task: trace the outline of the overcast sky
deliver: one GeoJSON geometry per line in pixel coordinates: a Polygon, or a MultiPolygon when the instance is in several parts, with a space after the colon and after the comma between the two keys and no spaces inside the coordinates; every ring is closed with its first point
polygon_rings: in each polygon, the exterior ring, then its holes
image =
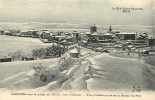
{"type": "Polygon", "coordinates": [[[151,23],[151,12],[150,8],[151,8],[150,4],[150,0],[0,0],[0,21],[39,21],[48,22],[61,21],[78,22],[89,23],[110,24],[125,24],[144,25],[150,25],[151,23]],[[144,11],[137,11],[130,14],[131,13],[124,13],[112,10],[112,7],[129,7],[144,8],[144,11]]]}

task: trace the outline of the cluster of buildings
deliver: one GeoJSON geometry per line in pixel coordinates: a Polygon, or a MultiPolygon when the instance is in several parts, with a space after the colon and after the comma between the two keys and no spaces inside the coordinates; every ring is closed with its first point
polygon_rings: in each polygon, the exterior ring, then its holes
{"type": "Polygon", "coordinates": [[[46,42],[52,42],[53,40],[60,41],[64,40],[69,41],[75,42],[83,40],[86,40],[88,42],[93,42],[91,43],[98,42],[104,42],[113,41],[117,39],[118,40],[143,40],[147,38],[148,36],[148,34],[146,33],[129,32],[123,32],[113,31],[111,25],[109,26],[109,30],[107,32],[103,33],[97,31],[97,26],[94,25],[90,27],[90,31],[88,32],[80,32],[76,31],[70,32],[50,32],[47,30],[41,30],[39,34],[40,34],[40,38],[46,42]],[[142,37],[143,36],[145,37],[142,37]]]}
{"type": "Polygon", "coordinates": [[[15,30],[0,30],[0,35],[6,35],[13,36],[26,37],[39,38],[39,34],[37,33],[40,31],[32,30],[25,31],[15,30]]]}
{"type": "Polygon", "coordinates": [[[106,32],[98,32],[98,27],[96,25],[92,25],[89,30],[88,32],[81,32],[77,31],[67,32],[60,31],[56,32],[51,32],[48,30],[30,30],[26,31],[14,30],[0,30],[0,34],[3,35],[17,36],[22,37],[26,37],[39,38],[42,42],[47,43],[53,43],[51,42],[59,43],[64,45],[68,45],[73,44],[78,42],[89,43],[113,43],[117,41],[131,41],[135,43],[136,44],[148,44],[152,45],[155,44],[155,40],[153,39],[149,39],[149,34],[147,33],[128,32],[124,32],[116,31],[113,30],[111,24],[106,32]],[[147,43],[146,41],[147,39],[147,43]]]}
{"type": "MultiPolygon", "coordinates": [[[[70,32],[49,32],[48,30],[44,30],[40,31],[40,38],[43,42],[48,43],[54,42],[55,43],[61,44],[64,46],[69,46],[78,43],[82,44],[84,46],[92,48],[96,50],[96,48],[100,47],[103,48],[120,48],[124,50],[123,48],[127,48],[129,52],[130,49],[143,48],[155,45],[155,39],[149,38],[149,34],[144,32],[143,33],[131,32],[123,32],[115,31],[113,30],[111,24],[109,27],[108,31],[103,33],[99,32],[98,33],[98,29],[96,25],[92,25],[94,26],[91,26],[88,32],[80,32],[76,31],[70,32]]],[[[104,51],[106,50],[101,50],[104,51]]]]}
{"type": "Polygon", "coordinates": [[[77,32],[79,31],[65,32],[61,31],[55,32],[51,32],[48,30],[35,30],[21,31],[17,30],[11,31],[2,31],[1,29],[0,34],[3,35],[9,35],[13,36],[26,37],[39,38],[42,42],[47,43],[52,43],[52,42],[61,44],[66,45],[70,45],[78,42],[82,42],[87,44],[90,43],[114,43],[119,41],[123,41],[124,42],[129,41],[137,45],[138,44],[154,45],[155,44],[155,40],[153,39],[149,39],[149,34],[144,32],[143,33],[131,32],[123,32],[115,31],[113,30],[111,24],[106,32],[98,32],[98,27],[96,25],[92,25],[89,30],[88,32],[77,32]]]}
{"type": "MultiPolygon", "coordinates": [[[[50,41],[54,38],[55,39],[62,40],[62,39],[79,38],[80,40],[80,37],[85,37],[85,35],[92,39],[101,40],[112,39],[117,38],[121,40],[134,40],[138,39],[138,37],[140,34],[148,36],[147,35],[147,33],[143,33],[131,32],[125,32],[113,31],[112,27],[110,24],[108,31],[103,33],[99,32],[98,31],[97,27],[98,26],[95,25],[91,26],[89,32],[80,32],[76,31],[70,32],[65,32],[61,31],[55,32],[51,32],[47,30],[31,30],[25,31],[15,30],[11,30],[3,31],[5,30],[0,30],[0,34],[3,35],[17,36],[26,37],[31,37],[35,38],[48,39],[48,41],[50,41]]],[[[144,37],[145,39],[145,36],[144,37]]]]}
{"type": "MultiPolygon", "coordinates": [[[[92,43],[97,43],[101,42],[103,43],[107,42],[124,41],[128,40],[135,41],[141,41],[149,39],[149,34],[147,33],[128,32],[123,32],[115,31],[113,30],[111,24],[109,27],[108,31],[104,32],[98,32],[98,29],[96,25],[92,25],[89,30],[88,32],[77,32],[79,31],[65,32],[61,31],[55,32],[51,32],[47,30],[30,30],[26,31],[14,30],[0,30],[0,34],[3,35],[17,36],[21,37],[25,37],[40,38],[44,43],[59,42],[70,43],[82,41],[92,43]]],[[[154,43],[154,39],[150,40],[150,41],[154,43]]]]}
{"type": "MultiPolygon", "coordinates": [[[[56,43],[61,45],[66,48],[73,46],[75,44],[79,44],[79,43],[87,47],[89,45],[94,49],[98,50],[97,49],[97,47],[106,48],[105,44],[112,45],[113,48],[118,47],[124,49],[122,48],[127,47],[129,51],[130,47],[142,48],[147,47],[153,47],[155,44],[155,39],[151,38],[149,38],[149,34],[147,33],[128,32],[123,32],[115,31],[113,30],[111,24],[109,27],[108,31],[103,33],[99,32],[98,33],[98,29],[96,25],[92,25],[94,26],[91,26],[88,32],[80,32],[76,31],[70,32],[64,32],[60,31],[56,32],[51,32],[48,30],[44,30],[36,31],[38,30],[21,31],[17,30],[5,31],[1,30],[0,33],[2,35],[6,35],[24,37],[39,38],[42,42],[47,43],[56,43]]],[[[78,57],[79,53],[79,51],[73,49],[72,53],[72,56],[78,57]]],[[[0,63],[1,62],[11,61],[11,58],[8,58],[4,59],[0,59],[0,63]]]]}

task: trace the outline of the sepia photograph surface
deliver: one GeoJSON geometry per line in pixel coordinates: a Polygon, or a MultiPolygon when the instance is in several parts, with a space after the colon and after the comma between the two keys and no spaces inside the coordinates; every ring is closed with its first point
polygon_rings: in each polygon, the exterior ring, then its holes
{"type": "MultiPolygon", "coordinates": [[[[134,93],[138,93],[150,91],[155,92],[155,0],[0,0],[0,91],[11,91],[12,95],[17,95],[19,91],[23,91],[49,93],[57,93],[51,95],[61,95],[58,93],[72,91],[88,93],[111,91],[118,92],[122,91],[134,93]]],[[[87,96],[91,96],[94,94],[87,94],[87,96]]]]}

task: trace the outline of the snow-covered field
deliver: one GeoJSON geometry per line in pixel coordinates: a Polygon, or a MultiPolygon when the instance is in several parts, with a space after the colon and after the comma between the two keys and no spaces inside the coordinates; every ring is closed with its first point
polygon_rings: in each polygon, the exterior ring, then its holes
{"type": "Polygon", "coordinates": [[[40,48],[49,46],[51,44],[46,44],[42,43],[39,39],[33,38],[18,37],[12,36],[0,35],[0,47],[1,45],[0,52],[0,58],[4,56],[7,56],[9,53],[18,51],[20,50],[24,52],[25,53],[30,53],[31,50],[36,48],[40,48]]]}

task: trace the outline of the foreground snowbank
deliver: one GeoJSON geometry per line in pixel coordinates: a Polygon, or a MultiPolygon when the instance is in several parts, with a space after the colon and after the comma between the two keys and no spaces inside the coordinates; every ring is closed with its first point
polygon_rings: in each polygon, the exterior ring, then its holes
{"type": "MultiPolygon", "coordinates": [[[[79,58],[71,58],[67,55],[64,56],[62,62],[59,62],[62,60],[58,59],[53,59],[36,61],[32,62],[33,61],[27,62],[14,62],[10,64],[11,63],[0,64],[1,69],[2,68],[0,77],[1,81],[0,82],[0,87],[2,88],[17,89],[32,89],[44,91],[67,90],[92,90],[90,91],[96,90],[100,90],[127,89],[131,90],[136,88],[137,89],[145,89],[150,84],[145,79],[149,77],[144,77],[144,72],[146,72],[146,68],[148,69],[150,65],[146,64],[141,60],[137,59],[124,58],[114,57],[104,53],[102,54],[94,52],[90,50],[85,49],[81,49],[81,57],[79,58]],[[46,65],[47,70],[44,70],[43,73],[37,72],[37,75],[36,73],[31,66],[34,65],[39,62],[44,63],[42,64],[46,65]],[[48,77],[43,77],[43,80],[40,80],[40,76],[43,74],[48,77]]],[[[147,74],[149,74],[148,71],[147,74]]]]}

